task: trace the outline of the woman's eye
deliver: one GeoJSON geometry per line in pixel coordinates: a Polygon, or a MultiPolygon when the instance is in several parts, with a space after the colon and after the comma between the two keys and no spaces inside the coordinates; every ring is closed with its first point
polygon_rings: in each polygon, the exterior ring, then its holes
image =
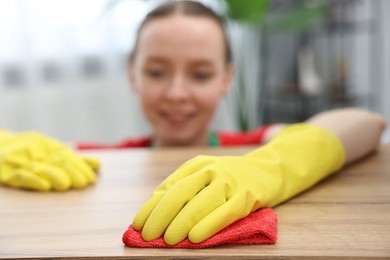
{"type": "Polygon", "coordinates": [[[164,71],[159,69],[149,69],[147,70],[146,71],[146,75],[153,78],[159,78],[163,76],[164,75],[164,71]]]}
{"type": "Polygon", "coordinates": [[[193,73],[193,77],[197,80],[206,80],[210,78],[211,78],[211,73],[202,71],[198,71],[198,72],[193,73]]]}

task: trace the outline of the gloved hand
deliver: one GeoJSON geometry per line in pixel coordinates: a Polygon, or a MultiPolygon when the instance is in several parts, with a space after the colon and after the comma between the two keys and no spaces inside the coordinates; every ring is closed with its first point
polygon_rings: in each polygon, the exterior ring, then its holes
{"type": "Polygon", "coordinates": [[[62,191],[74,188],[81,188],[86,186],[95,182],[96,177],[94,171],[99,168],[99,162],[93,158],[80,156],[59,141],[36,132],[26,132],[18,134],[0,130],[0,183],[11,187],[45,191],[51,190],[62,191]]]}
{"type": "Polygon", "coordinates": [[[327,130],[313,125],[297,124],[283,130],[266,145],[243,156],[199,156],[186,162],[157,187],[152,196],[137,214],[132,224],[135,230],[142,230],[142,236],[144,240],[149,241],[156,239],[164,234],[164,239],[167,244],[174,245],[188,237],[191,242],[196,243],[202,242],[237,220],[244,217],[260,208],[272,207],[286,200],[310,187],[331,173],[339,169],[345,162],[344,150],[339,140],[327,130]]]}

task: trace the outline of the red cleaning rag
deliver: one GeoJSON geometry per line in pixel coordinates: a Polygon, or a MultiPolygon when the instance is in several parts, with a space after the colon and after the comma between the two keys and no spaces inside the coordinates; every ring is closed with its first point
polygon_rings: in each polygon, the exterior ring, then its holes
{"type": "Polygon", "coordinates": [[[154,248],[206,248],[226,244],[274,244],[277,239],[277,217],[274,211],[270,208],[265,208],[252,213],[246,217],[235,222],[208,239],[200,243],[193,243],[188,240],[188,238],[181,242],[173,246],[171,246],[165,243],[162,237],[152,241],[144,241],[142,238],[141,231],[137,231],[130,225],[128,229],[124,234],[122,238],[124,244],[131,247],[154,248]]]}

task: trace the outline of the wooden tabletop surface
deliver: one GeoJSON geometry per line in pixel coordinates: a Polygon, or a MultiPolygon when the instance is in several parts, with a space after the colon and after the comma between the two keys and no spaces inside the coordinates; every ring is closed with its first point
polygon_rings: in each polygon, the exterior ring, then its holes
{"type": "Polygon", "coordinates": [[[163,259],[268,259],[272,258],[289,259],[318,258],[318,259],[343,258],[357,259],[376,258],[390,259],[390,145],[382,145],[378,152],[328,178],[313,188],[275,208],[278,216],[278,242],[274,245],[257,245],[223,246],[206,249],[146,249],[125,247],[120,239],[138,210],[159,183],[180,164],[198,154],[231,155],[244,153],[253,148],[244,148],[214,149],[210,148],[154,150],[144,149],[98,152],[90,153],[101,159],[102,168],[96,185],[85,189],[66,192],[52,192],[44,193],[16,190],[0,186],[0,258],[75,258],[79,257],[112,259],[127,258],[142,259],[146,258],[163,259]]]}

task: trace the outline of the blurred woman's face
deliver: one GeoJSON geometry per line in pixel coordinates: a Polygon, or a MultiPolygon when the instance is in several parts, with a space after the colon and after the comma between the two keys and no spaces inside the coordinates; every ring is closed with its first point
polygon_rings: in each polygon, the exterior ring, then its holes
{"type": "Polygon", "coordinates": [[[133,86],[139,95],[141,100],[143,111],[154,129],[154,137],[157,146],[200,145],[206,145],[208,141],[208,126],[214,114],[220,100],[226,93],[231,83],[232,71],[231,66],[226,64],[224,38],[221,29],[217,23],[209,18],[184,15],[178,14],[152,20],[146,24],[140,32],[135,58],[130,67],[130,78],[133,86]]]}

